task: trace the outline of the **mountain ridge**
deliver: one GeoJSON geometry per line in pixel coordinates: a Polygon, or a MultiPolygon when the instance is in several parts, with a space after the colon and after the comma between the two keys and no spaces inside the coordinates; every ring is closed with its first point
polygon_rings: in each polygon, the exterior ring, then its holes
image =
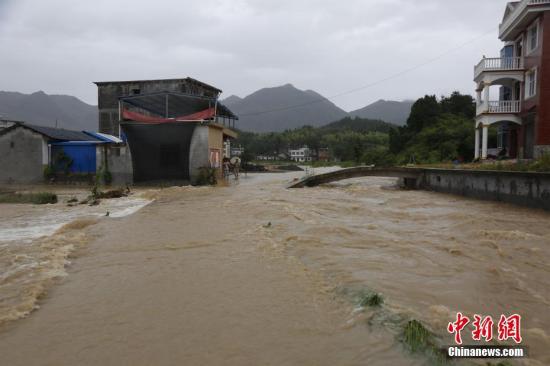
{"type": "MultiPolygon", "coordinates": [[[[237,126],[240,130],[255,132],[280,132],[285,130],[298,128],[308,125],[315,127],[321,127],[348,117],[374,120],[378,120],[397,125],[404,125],[410,113],[413,101],[397,101],[379,100],[364,107],[350,112],[345,111],[314,90],[301,90],[288,83],[281,86],[262,88],[243,98],[233,95],[220,101],[240,117],[237,126]]],[[[98,113],[97,106],[90,105],[71,95],[54,94],[48,95],[42,90],[29,94],[6,91],[0,91],[0,117],[38,125],[76,130],[98,131],[98,113]]]]}
{"type": "Polygon", "coordinates": [[[301,90],[288,83],[280,86],[262,88],[243,98],[233,95],[221,101],[239,117],[237,127],[243,131],[258,132],[279,132],[289,129],[299,128],[305,125],[320,127],[347,117],[358,117],[362,119],[379,120],[398,126],[404,125],[410,113],[413,101],[393,101],[379,100],[362,108],[349,112],[344,111],[325,97],[313,90],[301,90]]]}
{"type": "Polygon", "coordinates": [[[18,92],[4,91],[0,91],[0,117],[7,119],[16,120],[41,126],[56,127],[72,130],[83,130],[98,131],[98,113],[97,106],[90,105],[73,96],[56,94],[49,95],[41,90],[30,94],[26,94],[18,92]]]}
{"type": "Polygon", "coordinates": [[[278,132],[307,125],[317,127],[340,119],[347,116],[347,112],[341,109],[327,99],[312,91],[305,91],[298,89],[291,84],[286,84],[281,86],[264,88],[258,90],[244,98],[228,105],[234,113],[239,116],[238,129],[255,132],[278,132]]]}

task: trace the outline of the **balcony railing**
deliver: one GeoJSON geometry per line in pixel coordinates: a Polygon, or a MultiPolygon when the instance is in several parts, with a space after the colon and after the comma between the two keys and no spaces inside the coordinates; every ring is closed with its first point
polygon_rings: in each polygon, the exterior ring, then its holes
{"type": "Polygon", "coordinates": [[[495,114],[502,114],[506,113],[511,114],[520,113],[521,104],[519,100],[515,101],[490,101],[487,103],[483,103],[478,106],[477,110],[478,114],[486,113],[495,114]]]}
{"type": "Polygon", "coordinates": [[[512,25],[517,18],[526,11],[529,6],[546,5],[550,5],[550,0],[522,0],[516,7],[513,12],[508,15],[503,21],[499,28],[500,34],[501,34],[512,25]]]}
{"type": "Polygon", "coordinates": [[[523,69],[523,57],[506,57],[504,58],[483,58],[480,62],[475,68],[474,74],[474,78],[477,78],[482,72],[489,71],[495,71],[518,70],[523,69]]]}

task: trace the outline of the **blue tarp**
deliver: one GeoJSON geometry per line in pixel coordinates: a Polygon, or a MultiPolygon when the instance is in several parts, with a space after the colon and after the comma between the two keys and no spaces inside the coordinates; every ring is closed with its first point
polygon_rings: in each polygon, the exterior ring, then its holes
{"type": "Polygon", "coordinates": [[[65,170],[66,161],[60,161],[59,157],[62,152],[73,161],[68,170],[72,173],[96,173],[96,148],[98,144],[97,142],[87,141],[72,141],[70,142],[55,143],[51,144],[52,148],[52,161],[56,170],[60,171],[65,170]]]}

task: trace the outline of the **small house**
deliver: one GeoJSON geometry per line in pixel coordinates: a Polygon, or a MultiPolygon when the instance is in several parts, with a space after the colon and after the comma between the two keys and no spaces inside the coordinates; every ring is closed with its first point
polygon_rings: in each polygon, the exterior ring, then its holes
{"type": "Polygon", "coordinates": [[[131,159],[123,141],[113,136],[93,132],[77,131],[19,123],[0,130],[0,183],[29,184],[42,182],[48,176],[57,175],[69,180],[81,178],[88,179],[96,175],[98,171],[109,171],[115,182],[122,183],[131,183],[131,177],[128,173],[128,163],[131,159]]]}

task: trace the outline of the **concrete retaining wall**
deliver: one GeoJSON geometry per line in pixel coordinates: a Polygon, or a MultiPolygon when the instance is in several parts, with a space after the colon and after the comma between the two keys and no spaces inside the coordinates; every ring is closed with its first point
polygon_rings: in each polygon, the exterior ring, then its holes
{"type": "Polygon", "coordinates": [[[550,173],[534,173],[512,172],[456,170],[430,169],[424,169],[423,173],[417,180],[417,188],[446,193],[456,194],[479,199],[499,201],[525,206],[550,210],[550,173]]]}

